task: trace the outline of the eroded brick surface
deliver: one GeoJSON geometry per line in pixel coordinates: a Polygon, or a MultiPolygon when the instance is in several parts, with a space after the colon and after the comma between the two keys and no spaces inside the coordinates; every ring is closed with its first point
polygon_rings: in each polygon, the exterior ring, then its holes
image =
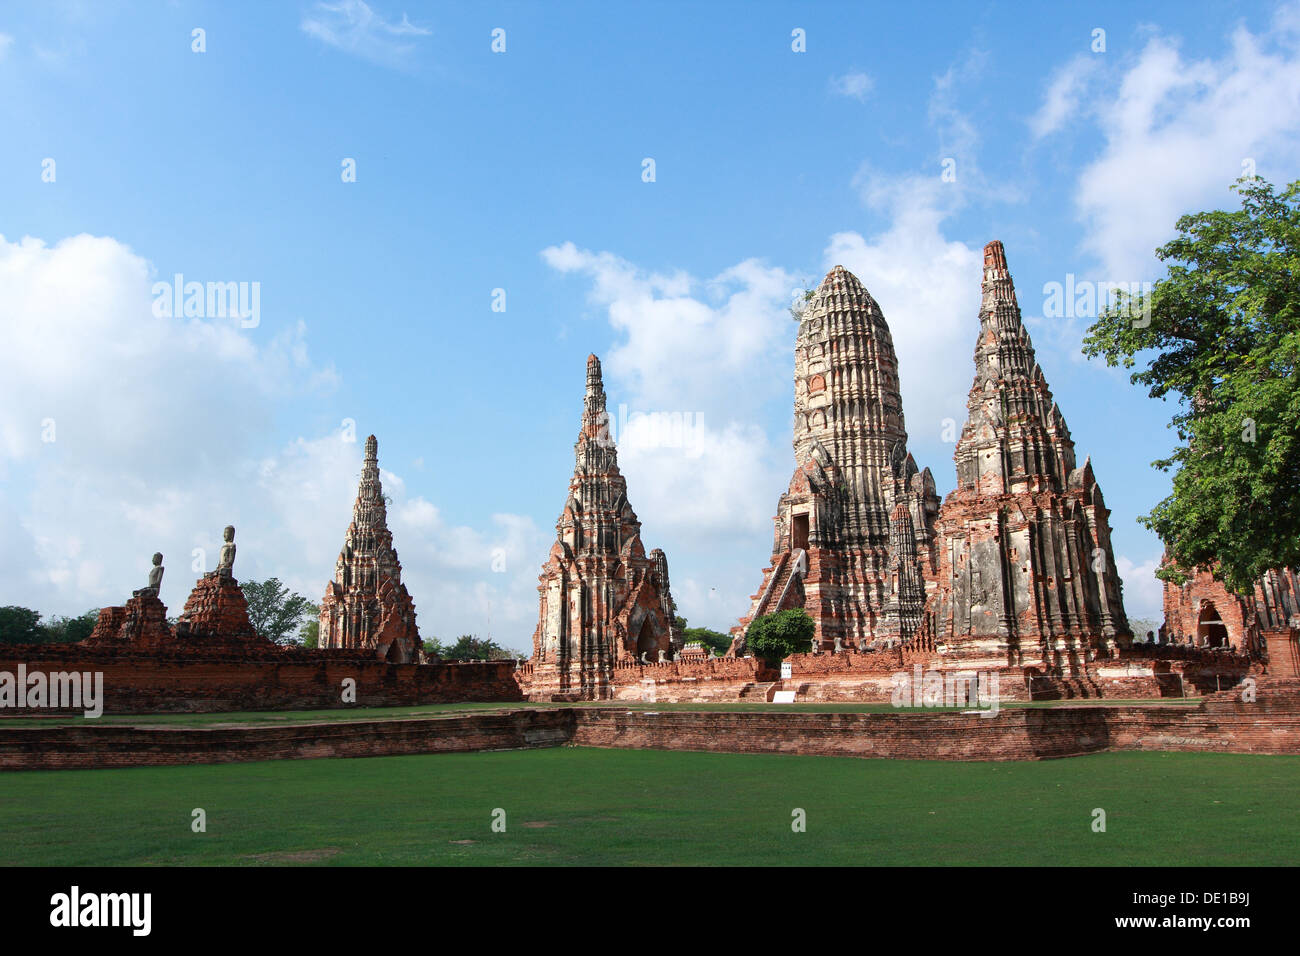
{"type": "MultiPolygon", "coordinates": [[[[1292,568],[1269,570],[1255,585],[1252,595],[1242,596],[1230,591],[1209,569],[1197,568],[1181,586],[1169,580],[1164,583],[1164,624],[1158,636],[1162,643],[1214,648],[1228,648],[1265,659],[1284,675],[1294,670],[1300,677],[1300,665],[1297,661],[1296,636],[1300,631],[1300,579],[1292,568]]],[[[1171,561],[1166,553],[1163,564],[1168,567],[1171,561]]]]}
{"type": "Polygon", "coordinates": [[[1077,465],[1074,445],[1060,409],[1056,405],[1024,327],[1001,242],[985,246],[979,333],[974,356],[975,376],[968,398],[968,416],[955,450],[958,487],[946,497],[939,514],[936,588],[928,609],[928,624],[943,654],[985,666],[1037,666],[1052,674],[1080,675],[1089,662],[1129,642],[1131,636],[1110,539],[1109,514],[1089,460],[1077,465]]]}

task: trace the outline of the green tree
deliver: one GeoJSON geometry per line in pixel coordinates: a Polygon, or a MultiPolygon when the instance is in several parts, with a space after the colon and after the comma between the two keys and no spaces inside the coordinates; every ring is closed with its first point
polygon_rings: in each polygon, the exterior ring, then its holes
{"type": "Polygon", "coordinates": [[[756,656],[773,665],[777,664],[792,654],[810,650],[816,624],[803,608],[795,608],[755,618],[750,624],[746,633],[746,644],[756,656]]]}
{"type": "Polygon", "coordinates": [[[0,607],[0,644],[27,644],[42,643],[46,635],[40,623],[41,614],[35,610],[13,605],[0,607]]]}
{"type": "Polygon", "coordinates": [[[461,635],[456,643],[440,648],[439,655],[444,661],[497,660],[514,658],[517,654],[500,646],[490,639],[479,638],[475,635],[461,635]]]}
{"type": "MultiPolygon", "coordinates": [[[[303,623],[298,633],[299,642],[303,647],[313,649],[319,647],[319,619],[318,618],[312,618],[303,623]]],[[[319,614],[318,607],[315,614],[319,614]]]]}
{"type": "Polygon", "coordinates": [[[292,592],[276,578],[272,577],[264,582],[250,580],[242,582],[241,586],[248,605],[249,619],[256,632],[266,639],[278,644],[296,643],[294,633],[307,615],[319,615],[319,607],[300,595],[292,592]]]}
{"type": "Polygon", "coordinates": [[[686,643],[698,642],[711,649],[717,654],[723,654],[729,649],[731,642],[731,636],[708,628],[683,628],[683,638],[686,643]]]}
{"type": "Polygon", "coordinates": [[[85,640],[93,630],[98,619],[99,609],[91,609],[76,617],[61,616],[50,620],[41,626],[44,632],[43,640],[48,643],[75,643],[85,640]]]}
{"type": "Polygon", "coordinates": [[[1145,294],[1121,297],[1101,314],[1084,339],[1084,353],[1130,369],[1143,362],[1130,381],[1147,387],[1152,398],[1176,398],[1179,408],[1169,421],[1179,440],[1171,455],[1152,464],[1162,470],[1175,469],[1171,494],[1139,520],[1163,539],[1177,567],[1160,569],[1158,576],[1181,583],[1193,567],[1211,568],[1234,591],[1249,594],[1255,580],[1269,569],[1300,564],[1300,180],[1278,194],[1265,180],[1245,178],[1232,187],[1241,196],[1241,209],[1184,215],[1177,222],[1178,237],[1156,250],[1168,273],[1145,294]]]}

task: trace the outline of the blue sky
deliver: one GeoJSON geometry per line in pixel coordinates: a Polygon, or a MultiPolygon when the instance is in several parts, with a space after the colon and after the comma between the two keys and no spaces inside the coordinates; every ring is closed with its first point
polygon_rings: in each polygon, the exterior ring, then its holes
{"type": "Polygon", "coordinates": [[[567,491],[588,352],[602,356],[612,410],[692,416],[687,441],[656,441],[629,429],[619,452],[647,547],[665,548],[680,609],[691,622],[726,630],[745,609],[770,552],[772,514],[789,478],[794,324],[786,313],[792,291],[840,263],[857,273],[882,306],[897,343],[911,451],[946,494],[955,482],[944,420],[964,421],[979,303],[979,249],[1002,239],[1039,358],[1083,457],[1090,454],[1106,496],[1130,615],[1156,617],[1158,542],[1135,522],[1169,487],[1148,463],[1168,450],[1170,412],[1078,352],[1090,316],[1044,317],[1044,284],[1077,280],[1152,281],[1162,274],[1152,252],[1183,212],[1233,203],[1228,187],[1249,162],[1274,184],[1296,179],[1300,110],[1300,8],[1293,4],[1048,5],[686,4],[367,4],[10,4],[0,7],[0,316],[7,335],[0,368],[0,600],[63,614],[122,600],[144,581],[154,549],[168,555],[163,597],[175,614],[225,523],[238,525],[239,577],[278,576],[316,601],[324,590],[348,520],[362,449],[342,423],[378,436],[395,537],[425,635],[486,634],[527,649],[536,617],[536,579],[567,491]],[[196,281],[259,283],[258,324],[154,315],[152,286],[179,273],[196,281]],[[505,52],[490,49],[495,28],[505,30],[505,52]]]}

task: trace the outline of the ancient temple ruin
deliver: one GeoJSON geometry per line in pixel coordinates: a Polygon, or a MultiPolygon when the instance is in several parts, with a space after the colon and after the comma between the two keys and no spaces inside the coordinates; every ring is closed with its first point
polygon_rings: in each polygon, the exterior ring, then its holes
{"type": "Polygon", "coordinates": [[[794,476],[778,503],[771,560],[748,613],[733,630],[732,656],[742,651],[745,630],[755,617],[791,608],[804,607],[816,624],[814,647],[829,650],[908,643],[921,627],[926,596],[926,579],[933,561],[934,523],[939,501],[929,469],[919,471],[907,447],[896,357],[889,329],[879,306],[857,278],[838,264],[824,279],[801,312],[795,348],[794,476]]]}
{"type": "Polygon", "coordinates": [[[401,567],[386,521],[386,505],[379,474],[376,437],[372,434],[366,440],[364,462],[353,513],[335,569],[334,579],[329,583],[321,605],[319,629],[319,647],[367,650],[380,659],[395,663],[419,662],[421,649],[413,601],[401,579],[401,567]]]}
{"type": "Polygon", "coordinates": [[[683,643],[679,630],[675,629],[666,558],[661,550],[645,551],[636,514],[628,502],[626,481],[619,471],[598,358],[591,354],[587,361],[586,393],[569,494],[556,525],[557,537],[539,577],[539,620],[533,639],[534,693],[597,699],[608,697],[612,670],[617,663],[652,662],[672,659],[683,643]]]}
{"type": "Polygon", "coordinates": [[[147,587],[133,591],[132,598],[123,606],[110,606],[101,608],[94,628],[84,643],[91,646],[143,648],[160,648],[169,646],[174,640],[174,635],[167,621],[166,609],[159,597],[164,570],[162,553],[154,553],[147,587]]]}
{"type": "Polygon", "coordinates": [[[1054,401],[1022,321],[1001,242],[985,246],[979,332],[975,352],[975,377],[967,401],[968,417],[956,446],[957,488],[945,498],[937,523],[939,537],[937,586],[928,609],[928,627],[945,653],[995,665],[1042,665],[1062,671],[1076,669],[1130,636],[1110,540],[1109,515],[1089,461],[1077,466],[1074,445],[1061,412],[1054,401]]]}
{"type": "Polygon", "coordinates": [[[201,575],[196,582],[174,627],[168,623],[165,608],[158,596],[164,571],[160,552],[154,555],[147,587],[135,591],[125,606],[101,607],[94,630],[82,644],[94,648],[125,650],[137,653],[226,654],[241,656],[265,652],[275,646],[256,632],[249,617],[247,601],[232,571],[236,552],[234,526],[226,526],[217,568],[201,575]]]}
{"type": "MultiPolygon", "coordinates": [[[[1250,595],[1240,595],[1233,592],[1207,568],[1198,568],[1180,585],[1172,581],[1163,582],[1164,625],[1158,638],[1160,642],[1229,649],[1259,657],[1261,653],[1273,656],[1270,634],[1300,627],[1300,577],[1294,569],[1272,569],[1256,581],[1250,595]]],[[[1169,566],[1171,560],[1166,552],[1161,565],[1169,566]]]]}

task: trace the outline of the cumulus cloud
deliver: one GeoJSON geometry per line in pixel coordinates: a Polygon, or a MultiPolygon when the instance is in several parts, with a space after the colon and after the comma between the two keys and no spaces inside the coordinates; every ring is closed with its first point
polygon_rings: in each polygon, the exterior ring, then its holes
{"type": "MultiPolygon", "coordinates": [[[[0,240],[0,313],[6,316],[7,347],[0,351],[0,478],[0,605],[19,604],[51,614],[79,613],[90,607],[121,603],[145,581],[153,551],[165,553],[164,603],[178,615],[198,573],[214,566],[224,524],[237,525],[237,575],[242,578],[278,577],[299,593],[319,601],[344,538],[361,468],[362,444],[341,431],[277,442],[267,428],[285,399],[321,396],[338,380],[331,366],[312,359],[303,322],[278,325],[272,316],[253,329],[241,328],[237,320],[158,317],[152,307],[152,266],[113,238],[81,235],[50,246],[36,239],[0,240]]],[[[402,477],[386,470],[382,480],[393,501],[389,520],[424,630],[443,636],[494,628],[507,646],[526,648],[536,610],[536,563],[549,544],[526,516],[494,514],[486,531],[449,524],[432,503],[408,492],[402,477]]]]}
{"type": "Polygon", "coordinates": [[[327,46],[382,65],[403,66],[417,48],[412,39],[432,34],[430,30],[412,24],[404,12],[400,22],[394,23],[377,14],[364,0],[341,0],[335,3],[317,3],[300,23],[301,30],[327,46]]]}
{"type": "Polygon", "coordinates": [[[1242,25],[1231,33],[1228,50],[1219,58],[1186,58],[1174,39],[1152,36],[1113,88],[1101,91],[1091,105],[1105,147],[1080,175],[1075,201],[1085,232],[1082,248],[1097,258],[1107,279],[1132,282],[1152,278],[1157,266],[1152,251],[1171,237],[1177,217],[1191,210],[1235,205],[1227,185],[1247,171],[1275,180],[1292,178],[1300,155],[1300,16],[1294,3],[1280,9],[1268,36],[1253,34],[1242,25]]]}
{"type": "Polygon", "coordinates": [[[606,371],[627,381],[636,402],[648,410],[667,410],[728,403],[739,376],[759,381],[761,373],[780,369],[779,356],[789,343],[792,325],[788,311],[795,279],[783,270],[766,266],[754,259],[742,262],[703,282],[679,271],[670,274],[645,272],[610,252],[591,253],[569,242],[542,250],[543,261],[560,272],[585,274],[593,283],[588,300],[605,310],[611,327],[622,336],[608,356],[601,357],[606,371]]]}
{"type": "MultiPolygon", "coordinates": [[[[0,394],[5,416],[0,421],[0,469],[16,463],[61,461],[74,454],[109,469],[128,464],[144,473],[163,473],[176,468],[176,449],[168,444],[167,423],[204,425],[221,416],[237,423],[260,410],[266,397],[287,390],[326,386],[334,379],[330,366],[313,367],[304,344],[305,326],[299,323],[271,335],[269,322],[256,329],[242,329],[237,320],[158,317],[153,314],[150,264],[113,239],[80,235],[51,246],[30,237],[11,244],[0,235],[0,301],[6,314],[15,318],[6,324],[6,348],[0,351],[0,394]]],[[[242,427],[214,427],[199,444],[188,467],[208,467],[248,452],[250,433],[242,427]]]]}
{"type": "Polygon", "coordinates": [[[874,79],[863,71],[852,70],[844,75],[830,78],[830,86],[833,93],[864,101],[874,88],[874,79]]]}
{"type": "Polygon", "coordinates": [[[706,280],[683,272],[648,272],[610,252],[591,252],[566,243],[542,250],[543,259],[558,271],[582,276],[590,283],[589,301],[603,312],[618,338],[602,361],[621,470],[629,482],[629,498],[642,522],[646,548],[663,547],[669,558],[674,594],[684,615],[702,625],[729,626],[746,608],[767,554],[772,510],[793,469],[793,454],[765,418],[764,403],[786,393],[793,376],[793,324],[788,310],[798,281],[787,271],[747,259],[706,280]]]}
{"type": "MultiPolygon", "coordinates": [[[[247,423],[268,420],[274,399],[288,392],[307,394],[332,380],[332,369],[314,364],[307,353],[301,323],[272,334],[273,321],[245,330],[236,321],[157,317],[152,309],[150,264],[114,239],[79,235],[50,246],[29,237],[14,243],[0,238],[0,311],[7,316],[7,347],[0,351],[0,470],[8,480],[8,522],[19,525],[30,550],[8,550],[4,560],[23,568],[22,580],[35,590],[4,595],[2,601],[65,611],[119,599],[139,583],[129,555],[147,557],[163,544],[188,551],[238,514],[231,497],[258,477],[246,465],[256,457],[260,437],[247,423]]],[[[178,568],[168,583],[177,588],[185,572],[178,568]]]]}
{"type": "Polygon", "coordinates": [[[859,278],[879,304],[890,327],[898,359],[905,418],[913,450],[922,466],[928,463],[939,473],[941,462],[922,460],[921,451],[951,454],[951,446],[939,445],[947,419],[952,419],[959,430],[965,418],[971,356],[978,328],[982,248],[945,237],[942,226],[958,202],[938,177],[884,177],[867,174],[862,185],[866,203],[882,212],[888,227],[867,237],[857,232],[839,232],[830,238],[823,262],[828,269],[839,263],[859,278]],[[964,370],[957,374],[937,376],[926,373],[932,369],[964,370]]]}

